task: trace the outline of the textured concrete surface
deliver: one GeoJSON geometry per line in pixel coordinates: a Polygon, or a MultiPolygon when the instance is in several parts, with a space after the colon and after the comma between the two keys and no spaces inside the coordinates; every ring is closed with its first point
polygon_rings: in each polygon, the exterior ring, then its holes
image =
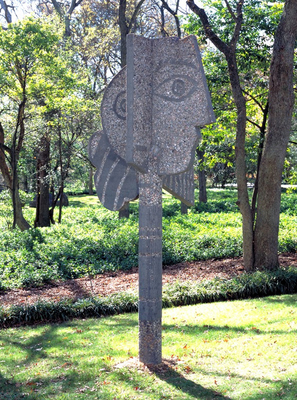
{"type": "Polygon", "coordinates": [[[162,359],[162,187],[188,205],[194,205],[194,181],[193,160],[198,141],[201,137],[200,127],[215,121],[196,38],[191,36],[181,40],[176,38],[148,39],[128,34],[127,43],[127,66],[111,81],[104,94],[101,111],[103,131],[93,135],[89,144],[89,153],[91,161],[97,168],[95,179],[96,190],[103,205],[112,210],[119,210],[127,201],[135,199],[139,194],[139,359],[146,364],[160,364],[162,359]]]}
{"type": "Polygon", "coordinates": [[[136,199],[139,193],[137,172],[125,162],[125,160],[118,156],[111,146],[106,134],[102,131],[99,131],[90,138],[89,145],[89,157],[91,161],[96,167],[96,171],[94,179],[96,191],[101,203],[107,208],[113,211],[119,211],[125,204],[125,203],[136,199]]]}
{"type": "Polygon", "coordinates": [[[182,40],[176,38],[148,39],[128,34],[127,47],[128,56],[127,73],[127,140],[126,161],[141,172],[147,172],[149,154],[154,154],[158,161],[158,174],[161,176],[180,173],[186,171],[192,164],[195,150],[200,134],[199,127],[215,121],[197,42],[194,36],[190,36],[182,40]]]}

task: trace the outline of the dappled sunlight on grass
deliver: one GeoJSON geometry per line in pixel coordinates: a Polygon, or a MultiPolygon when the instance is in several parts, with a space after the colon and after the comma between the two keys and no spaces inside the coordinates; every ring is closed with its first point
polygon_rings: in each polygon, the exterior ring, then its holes
{"type": "Polygon", "coordinates": [[[0,366],[0,399],[17,399],[26,394],[32,399],[121,399],[172,399],[176,400],[193,399],[273,400],[277,398],[292,400],[297,397],[296,337],[297,295],[285,295],[251,300],[206,304],[163,310],[163,358],[169,361],[167,370],[150,370],[138,363],[129,365],[129,361],[136,359],[138,352],[138,318],[135,313],[106,318],[75,321],[66,323],[4,330],[0,332],[1,359],[0,366]],[[116,367],[124,361],[124,367],[116,367]]]}

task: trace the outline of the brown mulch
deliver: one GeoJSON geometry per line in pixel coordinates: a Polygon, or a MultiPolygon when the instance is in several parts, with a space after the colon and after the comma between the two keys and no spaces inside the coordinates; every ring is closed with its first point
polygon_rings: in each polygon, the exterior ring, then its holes
{"type": "MultiPolygon", "coordinates": [[[[16,305],[33,304],[38,301],[58,301],[64,298],[71,298],[75,299],[93,296],[105,296],[113,293],[136,288],[138,284],[138,269],[134,268],[129,271],[120,271],[112,273],[106,273],[98,275],[93,278],[82,278],[64,281],[60,281],[34,288],[15,289],[4,292],[0,292],[0,305],[5,306],[16,305]]],[[[232,259],[213,260],[190,262],[185,262],[170,266],[165,266],[163,270],[163,284],[172,283],[176,281],[193,281],[210,280],[216,277],[223,278],[230,278],[238,275],[244,273],[243,258],[234,258],[232,259]]],[[[290,266],[297,266],[297,253],[286,253],[279,256],[280,264],[285,267],[290,266]]]]}

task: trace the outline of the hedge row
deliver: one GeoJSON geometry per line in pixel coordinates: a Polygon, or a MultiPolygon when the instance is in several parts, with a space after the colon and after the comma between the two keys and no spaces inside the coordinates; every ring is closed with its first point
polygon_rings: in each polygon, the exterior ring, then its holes
{"type": "MultiPolygon", "coordinates": [[[[268,272],[258,271],[252,274],[244,274],[229,280],[216,278],[211,281],[204,281],[199,283],[187,282],[177,282],[173,285],[165,285],[163,291],[163,308],[201,303],[242,299],[268,296],[273,295],[297,293],[297,268],[291,267],[268,272]]],[[[8,308],[0,307],[0,328],[5,328],[22,325],[31,325],[37,323],[46,323],[64,321],[75,318],[82,318],[99,317],[129,312],[136,312],[138,309],[138,300],[136,292],[123,292],[106,297],[96,298],[87,298],[74,301],[69,299],[56,302],[39,302],[33,305],[12,306],[8,308]]]]}

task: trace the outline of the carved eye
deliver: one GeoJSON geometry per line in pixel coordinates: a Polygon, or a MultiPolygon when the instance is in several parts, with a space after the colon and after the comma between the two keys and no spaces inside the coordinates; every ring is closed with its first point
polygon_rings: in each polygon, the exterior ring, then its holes
{"type": "Polygon", "coordinates": [[[120,119],[125,120],[126,118],[126,91],[123,91],[119,93],[116,98],[113,105],[113,109],[115,113],[120,119]]]}
{"type": "Polygon", "coordinates": [[[172,75],[171,77],[164,80],[157,88],[155,92],[155,95],[168,101],[176,102],[180,102],[188,98],[194,93],[197,88],[197,82],[192,78],[187,76],[179,75],[172,75]]]}

